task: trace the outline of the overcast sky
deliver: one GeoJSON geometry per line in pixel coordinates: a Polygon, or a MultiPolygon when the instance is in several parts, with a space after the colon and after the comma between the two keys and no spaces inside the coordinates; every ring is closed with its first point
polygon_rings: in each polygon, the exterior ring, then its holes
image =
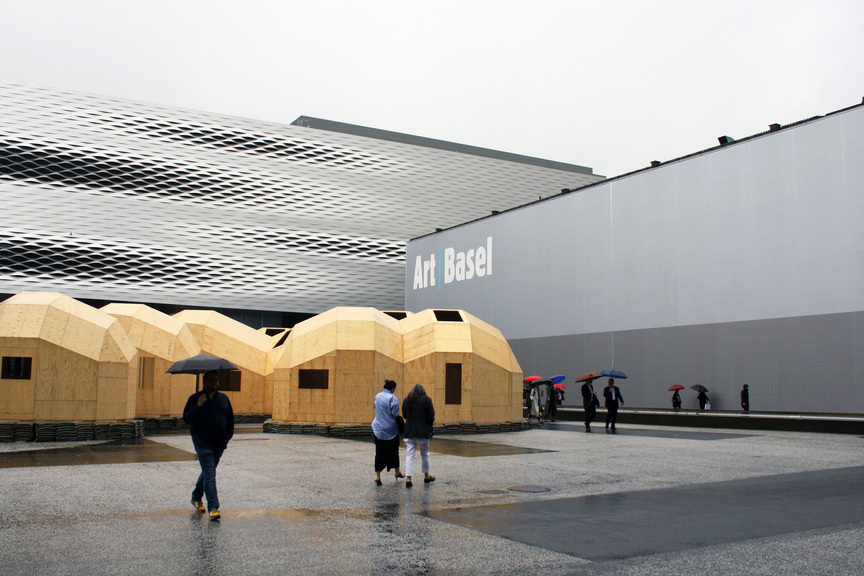
{"type": "Polygon", "coordinates": [[[717,145],[717,136],[742,137],[765,131],[770,123],[790,123],[860,103],[864,94],[864,0],[522,1],[500,0],[377,1],[143,0],[0,0],[0,79],[285,123],[306,115],[589,166],[598,174],[614,176],[717,145]]]}

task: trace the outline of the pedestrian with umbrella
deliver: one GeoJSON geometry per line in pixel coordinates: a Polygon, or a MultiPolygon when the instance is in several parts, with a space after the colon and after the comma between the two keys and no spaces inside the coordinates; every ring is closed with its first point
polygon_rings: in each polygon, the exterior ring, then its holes
{"type": "Polygon", "coordinates": [[[619,405],[623,405],[623,397],[618,387],[614,385],[614,377],[609,377],[607,386],[604,390],[604,395],[605,405],[607,409],[606,427],[607,433],[617,433],[616,424],[619,405]]]}
{"type": "Polygon", "coordinates": [[[608,383],[607,387],[604,391],[605,404],[607,408],[607,419],[606,424],[607,432],[616,433],[616,428],[615,424],[617,419],[618,406],[623,404],[623,398],[618,387],[614,385],[614,379],[627,379],[627,375],[619,370],[613,368],[601,371],[601,375],[608,378],[608,383]]]}
{"type": "Polygon", "coordinates": [[[576,379],[575,382],[583,382],[581,389],[585,419],[585,430],[587,434],[591,432],[590,425],[596,415],[596,410],[599,405],[599,401],[593,387],[593,381],[602,376],[599,372],[587,372],[576,379]]]}
{"type": "Polygon", "coordinates": [[[708,389],[701,385],[694,385],[690,388],[698,392],[697,397],[699,402],[700,410],[710,409],[710,400],[707,395],[708,389]]]}
{"type": "Polygon", "coordinates": [[[674,391],[672,398],[672,402],[673,410],[677,411],[677,410],[681,409],[682,403],[681,397],[680,396],[679,391],[685,388],[681,385],[674,385],[669,388],[670,391],[674,391]]]}
{"type": "Polygon", "coordinates": [[[219,391],[220,378],[219,370],[237,370],[235,365],[224,359],[202,354],[176,363],[167,371],[171,373],[204,373],[202,391],[197,391],[188,398],[183,414],[183,419],[188,425],[201,469],[198,479],[192,492],[191,503],[200,512],[209,511],[210,520],[221,520],[221,515],[216,483],[216,468],[234,432],[234,416],[232,406],[227,396],[219,391]],[[207,501],[206,508],[203,502],[205,495],[207,501]]]}

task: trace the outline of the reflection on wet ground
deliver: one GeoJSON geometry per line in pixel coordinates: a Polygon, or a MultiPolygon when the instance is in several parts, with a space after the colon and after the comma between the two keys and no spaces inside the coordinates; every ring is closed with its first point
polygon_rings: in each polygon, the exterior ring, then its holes
{"type": "Polygon", "coordinates": [[[466,441],[450,438],[433,438],[430,444],[430,451],[443,454],[467,457],[475,457],[532,454],[554,452],[550,450],[523,447],[481,442],[466,441]]]}
{"type": "MultiPolygon", "coordinates": [[[[555,450],[551,450],[513,446],[493,443],[460,440],[448,437],[434,437],[430,443],[430,452],[465,457],[478,457],[535,454],[555,452],[555,450]]],[[[345,438],[353,441],[373,442],[373,438],[345,438]]]]}
{"type": "Polygon", "coordinates": [[[142,438],[117,440],[99,444],[77,445],[68,447],[0,453],[0,468],[110,464],[198,460],[196,454],[142,438]]]}
{"type": "MultiPolygon", "coordinates": [[[[707,441],[752,437],[756,434],[745,434],[721,432],[708,432],[688,430],[660,430],[629,427],[618,425],[616,435],[621,436],[633,436],[707,441]]],[[[571,423],[546,423],[542,428],[548,430],[565,431],[582,430],[584,426],[571,423]]],[[[601,421],[599,424],[595,422],[592,429],[594,433],[602,434],[605,432],[601,421]]]]}

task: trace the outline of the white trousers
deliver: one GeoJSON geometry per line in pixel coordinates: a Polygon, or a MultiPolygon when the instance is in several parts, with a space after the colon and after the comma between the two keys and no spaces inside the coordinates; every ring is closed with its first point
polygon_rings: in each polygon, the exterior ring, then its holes
{"type": "Polygon", "coordinates": [[[424,475],[429,473],[431,468],[431,464],[429,452],[429,439],[415,439],[405,438],[406,448],[407,446],[406,457],[406,476],[413,477],[414,467],[414,458],[416,449],[419,447],[420,450],[422,471],[424,475]]]}

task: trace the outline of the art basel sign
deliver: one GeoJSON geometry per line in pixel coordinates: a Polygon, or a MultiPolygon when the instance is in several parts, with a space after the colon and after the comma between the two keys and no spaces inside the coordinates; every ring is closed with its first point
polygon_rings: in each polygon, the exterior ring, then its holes
{"type": "Polygon", "coordinates": [[[421,289],[429,287],[436,287],[440,290],[442,286],[454,282],[461,282],[492,275],[492,236],[486,238],[485,244],[460,251],[453,247],[438,246],[437,254],[433,252],[425,259],[419,255],[415,258],[413,277],[413,290],[421,289]]]}

